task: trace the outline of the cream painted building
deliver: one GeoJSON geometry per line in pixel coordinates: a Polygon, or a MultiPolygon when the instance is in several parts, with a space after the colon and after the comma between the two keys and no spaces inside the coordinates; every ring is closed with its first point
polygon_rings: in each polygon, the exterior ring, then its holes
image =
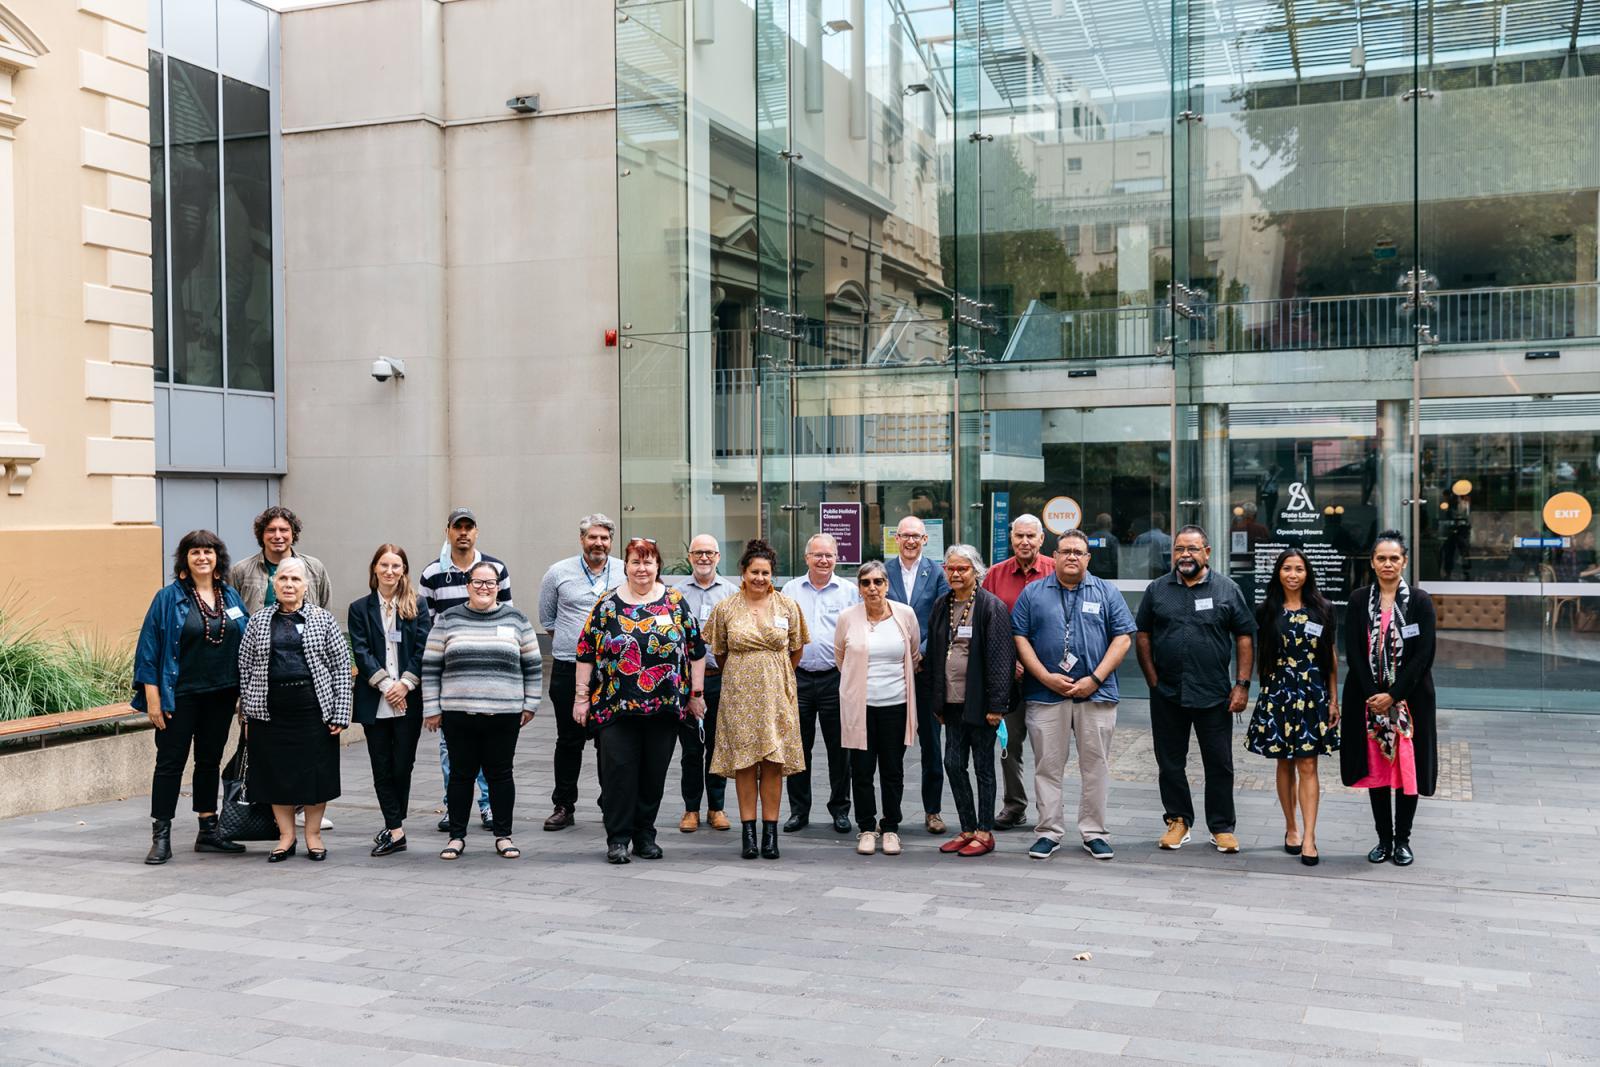
{"type": "Polygon", "coordinates": [[[414,576],[439,551],[448,510],[460,504],[477,510],[483,550],[507,560],[518,604],[532,605],[543,569],[577,549],[576,519],[591,511],[618,515],[618,350],[604,346],[604,330],[616,327],[617,243],[612,5],[560,0],[355,0],[281,14],[281,122],[286,313],[287,467],[280,498],[305,521],[304,549],[326,562],[340,606],[365,590],[364,570],[376,544],[390,540],[408,548],[414,576]],[[376,382],[370,370],[378,358],[403,362],[404,376],[376,382]],[[518,113],[506,101],[537,94],[538,112],[518,113]]]}
{"type": "Polygon", "coordinates": [[[0,469],[0,604],[56,627],[123,637],[136,627],[160,574],[161,534],[156,524],[155,431],[152,378],[152,284],[146,57],[147,0],[13,0],[0,6],[0,469]]]}

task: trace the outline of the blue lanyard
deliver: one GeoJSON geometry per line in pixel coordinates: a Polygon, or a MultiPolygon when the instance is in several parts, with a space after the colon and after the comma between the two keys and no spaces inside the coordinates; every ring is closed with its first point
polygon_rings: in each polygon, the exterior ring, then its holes
{"type": "MultiPolygon", "coordinates": [[[[1064,653],[1071,653],[1072,615],[1069,611],[1067,601],[1067,592],[1057,579],[1058,600],[1061,606],[1065,624],[1064,653]]],[[[1073,607],[1076,607],[1078,596],[1083,587],[1080,583],[1079,588],[1071,591],[1073,607]]]]}

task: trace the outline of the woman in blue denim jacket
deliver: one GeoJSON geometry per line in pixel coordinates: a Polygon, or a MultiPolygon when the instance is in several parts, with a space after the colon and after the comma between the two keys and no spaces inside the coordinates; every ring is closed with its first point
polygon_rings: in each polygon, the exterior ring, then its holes
{"type": "Polygon", "coordinates": [[[238,648],[248,617],[237,591],[226,584],[229,561],[226,546],[214,532],[199,529],[183,536],[174,554],[174,580],[154,595],[142,626],[135,656],[132,705],[147,714],[155,730],[156,760],[152,784],[152,844],[144,862],[159,865],[171,858],[170,834],[185,764],[193,747],[194,765],[191,792],[199,823],[196,852],[243,853],[245,847],[219,836],[217,814],[221,759],[238,699],[238,648]]]}

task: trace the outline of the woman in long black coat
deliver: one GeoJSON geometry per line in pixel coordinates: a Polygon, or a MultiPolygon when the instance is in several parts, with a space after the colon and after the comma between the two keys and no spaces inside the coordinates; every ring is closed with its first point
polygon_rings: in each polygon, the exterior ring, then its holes
{"type": "Polygon", "coordinates": [[[429,610],[410,583],[408,561],[404,550],[396,544],[380,544],[369,566],[369,594],[353,602],[348,609],[348,629],[355,666],[353,719],[364,726],[374,785],[385,825],[375,836],[371,856],[380,857],[408,849],[403,824],[408,807],[411,781],[422,724],[421,659],[431,625],[429,610]]]}
{"type": "Polygon", "coordinates": [[[930,706],[946,728],[944,765],[961,824],[961,833],[940,845],[942,853],[974,857],[992,852],[996,785],[995,750],[998,728],[1008,708],[1016,654],[1009,611],[998,597],[979,587],[985,569],[980,556],[972,545],[953,544],[945,555],[945,573],[952,589],[932,605],[922,675],[930,706]],[[977,779],[976,799],[968,772],[969,759],[977,779]]]}
{"type": "Polygon", "coordinates": [[[1352,592],[1345,621],[1346,672],[1341,704],[1341,779],[1348,787],[1369,789],[1378,843],[1368,854],[1369,862],[1408,866],[1414,860],[1409,840],[1419,797],[1434,794],[1438,773],[1437,711],[1432,669],[1436,640],[1436,614],[1429,594],[1404,582],[1407,550],[1402,534],[1388,529],[1378,535],[1371,553],[1375,584],[1352,592]]]}

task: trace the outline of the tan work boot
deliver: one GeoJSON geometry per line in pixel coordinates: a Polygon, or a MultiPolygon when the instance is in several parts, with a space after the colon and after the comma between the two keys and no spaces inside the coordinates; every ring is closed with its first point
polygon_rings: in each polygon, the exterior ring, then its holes
{"type": "Polygon", "coordinates": [[[679,825],[679,831],[686,833],[694,832],[699,828],[700,822],[698,811],[691,811],[685,813],[681,819],[679,825]]]}
{"type": "Polygon", "coordinates": [[[1167,821],[1167,829],[1158,842],[1160,848],[1166,850],[1177,850],[1191,839],[1190,831],[1182,818],[1174,818],[1167,821]]]}
{"type": "Polygon", "coordinates": [[[721,810],[712,810],[707,812],[708,823],[713,830],[725,831],[730,829],[730,822],[725,812],[721,810]]]}
{"type": "Polygon", "coordinates": [[[1241,851],[1237,837],[1232,832],[1223,832],[1212,835],[1212,841],[1219,852],[1232,854],[1241,851]]]}

